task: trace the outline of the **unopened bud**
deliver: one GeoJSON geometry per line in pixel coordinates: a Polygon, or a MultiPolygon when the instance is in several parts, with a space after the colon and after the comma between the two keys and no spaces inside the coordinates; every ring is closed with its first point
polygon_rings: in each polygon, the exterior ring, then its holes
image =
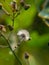
{"type": "Polygon", "coordinates": [[[28,59],[29,58],[29,54],[26,52],[24,55],[25,59],[28,59]]]}
{"type": "Polygon", "coordinates": [[[6,32],[6,29],[4,25],[0,25],[0,30],[4,32],[6,32]]]}
{"type": "Polygon", "coordinates": [[[0,9],[2,9],[2,4],[0,2],[0,9]]]}
{"type": "Polygon", "coordinates": [[[26,10],[30,8],[30,5],[29,4],[25,4],[24,7],[25,11],[26,10]]]}
{"type": "Polygon", "coordinates": [[[24,0],[20,0],[20,3],[23,7],[25,3],[24,0]]]}
{"type": "Polygon", "coordinates": [[[12,1],[14,2],[11,2],[11,7],[13,12],[18,10],[16,1],[12,1]]]}
{"type": "Polygon", "coordinates": [[[9,30],[12,31],[13,29],[14,28],[10,25],[8,25],[9,30]]]}

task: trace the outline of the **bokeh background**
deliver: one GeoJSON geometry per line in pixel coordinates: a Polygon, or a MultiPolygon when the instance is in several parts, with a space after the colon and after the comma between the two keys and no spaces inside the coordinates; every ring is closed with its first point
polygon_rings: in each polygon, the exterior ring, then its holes
{"type": "MultiPolygon", "coordinates": [[[[40,7],[45,0],[26,0],[24,1],[32,6],[27,10],[24,10],[24,8],[20,6],[20,2],[19,1],[21,0],[17,0],[17,3],[20,8],[21,8],[21,12],[19,16],[15,18],[15,22],[14,25],[15,23],[14,27],[14,31],[16,31],[16,32],[21,29],[27,29],[28,30],[30,34],[31,40],[27,41],[28,42],[23,42],[19,47],[16,54],[21,61],[22,63],[22,65],[49,65],[49,28],[39,16],[38,18],[38,12],[39,14],[40,7]],[[29,59],[27,61],[24,57],[24,55],[26,51],[29,55],[29,59]]],[[[9,54],[10,48],[0,48],[0,65],[21,65],[19,63],[15,58],[13,54],[11,54],[13,55],[9,54]]],[[[11,18],[8,16],[4,14],[3,16],[0,16],[0,23],[6,24],[10,24],[11,26],[12,23],[11,18]]],[[[10,13],[12,13],[10,6],[11,5],[9,5],[12,0],[7,0],[3,1],[5,0],[0,0],[0,3],[2,3],[4,8],[10,13]]],[[[3,37],[0,37],[0,44],[4,45],[8,45],[7,44],[3,37]]],[[[5,34],[6,35],[7,35],[9,31],[5,34]]]]}

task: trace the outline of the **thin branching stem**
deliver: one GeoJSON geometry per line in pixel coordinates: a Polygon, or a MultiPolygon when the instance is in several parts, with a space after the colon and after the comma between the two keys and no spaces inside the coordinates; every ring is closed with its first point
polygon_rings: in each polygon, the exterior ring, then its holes
{"type": "Polygon", "coordinates": [[[15,17],[15,13],[13,11],[12,21],[12,25],[14,28],[14,23],[15,17]]]}
{"type": "Polygon", "coordinates": [[[1,45],[0,44],[0,48],[10,48],[8,46],[4,45],[5,46],[1,45]]]}
{"type": "Polygon", "coordinates": [[[19,59],[16,55],[14,51],[12,49],[10,45],[10,41],[9,43],[8,39],[6,39],[6,38],[0,31],[1,36],[5,39],[9,47],[16,59],[20,64],[21,65],[22,65],[21,61],[19,59]]]}

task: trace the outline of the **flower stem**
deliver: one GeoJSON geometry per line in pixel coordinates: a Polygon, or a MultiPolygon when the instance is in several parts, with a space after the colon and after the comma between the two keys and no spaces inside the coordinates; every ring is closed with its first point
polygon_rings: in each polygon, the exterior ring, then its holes
{"type": "Polygon", "coordinates": [[[12,49],[10,45],[10,43],[2,33],[0,31],[1,36],[5,39],[9,47],[16,59],[20,64],[21,65],[22,65],[21,61],[19,59],[16,55],[14,51],[12,49]]]}
{"type": "Polygon", "coordinates": [[[0,45],[0,48],[10,48],[8,46],[4,45],[0,45]]]}
{"type": "Polygon", "coordinates": [[[12,25],[14,28],[14,24],[15,14],[13,11],[12,21],[12,25]]]}

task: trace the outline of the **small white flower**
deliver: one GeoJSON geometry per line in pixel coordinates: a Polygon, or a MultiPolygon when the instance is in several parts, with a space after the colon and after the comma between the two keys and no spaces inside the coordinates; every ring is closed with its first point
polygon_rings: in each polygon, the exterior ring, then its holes
{"type": "Polygon", "coordinates": [[[19,30],[17,34],[17,35],[22,42],[23,40],[26,41],[30,39],[30,35],[28,31],[26,30],[19,30]]]}

